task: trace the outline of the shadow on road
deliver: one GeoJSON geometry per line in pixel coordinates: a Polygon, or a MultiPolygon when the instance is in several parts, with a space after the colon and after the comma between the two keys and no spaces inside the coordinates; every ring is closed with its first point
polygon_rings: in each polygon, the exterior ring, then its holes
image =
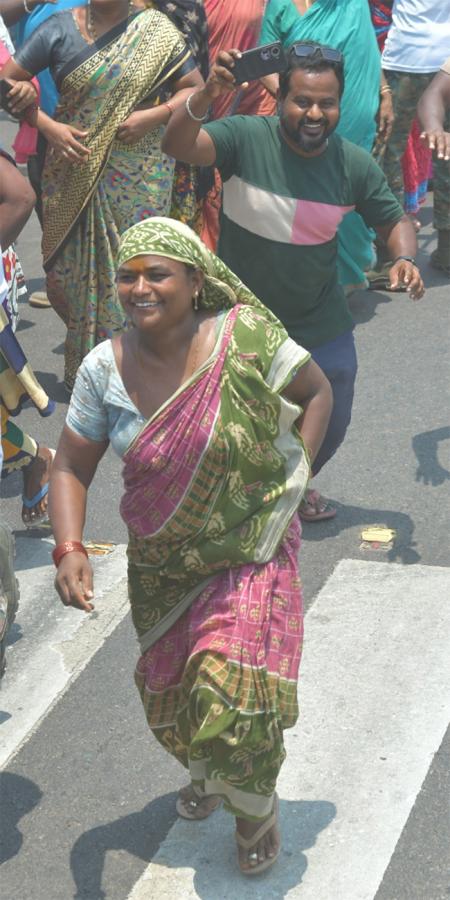
{"type": "MultiPolygon", "coordinates": [[[[71,868],[77,888],[74,900],[103,900],[108,896],[100,885],[107,851],[126,851],[149,863],[173,823],[175,795],[169,794],[150,803],[139,812],[85,832],[75,843],[71,856],[71,868]]],[[[221,812],[220,831],[224,840],[217,841],[217,818],[212,829],[209,822],[191,823],[185,826],[199,835],[195,850],[202,849],[201,864],[196,868],[196,854],[190,852],[191,843],[179,841],[179,852],[170,853],[177,868],[194,868],[194,882],[196,894],[202,900],[218,900],[218,897],[233,896],[247,897],[246,884],[253,891],[253,880],[246,881],[239,873],[236,860],[236,849],[233,836],[234,824],[232,817],[221,812]],[[229,835],[221,826],[229,819],[229,835]],[[218,894],[220,884],[227,893],[218,894]],[[215,835],[211,839],[210,830],[215,835]]],[[[304,852],[315,845],[319,833],[328,827],[336,815],[336,805],[327,801],[290,801],[280,800],[280,818],[283,845],[280,860],[273,871],[258,878],[258,885],[270,887],[270,897],[280,899],[286,896],[292,888],[300,884],[308,865],[307,858],[304,852]]],[[[157,882],[152,881],[149,896],[158,896],[157,882]]],[[[158,865],[171,867],[168,860],[156,859],[158,865]]]]}
{"type": "MultiPolygon", "coordinates": [[[[379,560],[381,552],[383,560],[400,562],[404,564],[414,564],[419,562],[421,557],[415,548],[416,544],[413,538],[415,525],[410,516],[404,513],[392,510],[342,505],[332,500],[332,505],[337,508],[337,514],[334,519],[322,522],[303,524],[303,538],[306,543],[325,540],[336,536],[346,529],[351,529],[357,526],[365,527],[376,524],[382,524],[396,531],[396,536],[392,548],[385,552],[381,551],[376,555],[379,560]]],[[[367,552],[367,559],[375,559],[375,552],[371,555],[367,552]]]]}
{"type": "Polygon", "coordinates": [[[369,322],[376,315],[378,306],[390,303],[395,295],[373,290],[365,290],[356,292],[348,298],[348,305],[356,326],[369,322]]]}
{"type": "Polygon", "coordinates": [[[43,795],[39,787],[31,780],[22,776],[8,772],[2,772],[0,776],[0,865],[18,854],[23,844],[23,836],[17,825],[21,818],[29,813],[40,801],[43,795]]]}
{"type": "Polygon", "coordinates": [[[43,372],[35,369],[35,375],[50,398],[59,403],[69,404],[70,399],[70,394],[63,382],[58,377],[55,373],[43,372]]]}
{"type": "Polygon", "coordinates": [[[151,801],[141,810],[87,831],[78,838],[73,847],[71,854],[71,869],[77,890],[74,896],[78,900],[101,900],[108,895],[102,890],[102,877],[107,851],[124,851],[141,859],[146,863],[150,862],[176,819],[175,803],[177,794],[171,793],[151,801]]]}
{"type": "MultiPolygon", "coordinates": [[[[450,479],[450,471],[442,466],[438,459],[438,446],[442,442],[450,439],[450,426],[445,426],[440,428],[418,434],[413,437],[412,442],[412,446],[418,462],[418,467],[416,471],[416,482],[422,482],[426,485],[438,486],[450,479]]],[[[450,465],[450,455],[449,460],[450,465]]]]}

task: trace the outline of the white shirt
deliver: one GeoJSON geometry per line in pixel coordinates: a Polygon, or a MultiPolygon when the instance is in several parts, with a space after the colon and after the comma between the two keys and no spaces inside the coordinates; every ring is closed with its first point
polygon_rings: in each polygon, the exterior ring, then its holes
{"type": "Polygon", "coordinates": [[[7,28],[4,23],[2,16],[0,16],[0,39],[5,45],[9,53],[13,56],[15,51],[9,32],[7,28]]]}
{"type": "Polygon", "coordinates": [[[394,0],[391,26],[389,30],[382,57],[383,69],[408,72],[420,74],[437,72],[449,55],[450,47],[450,0],[394,0]]]}

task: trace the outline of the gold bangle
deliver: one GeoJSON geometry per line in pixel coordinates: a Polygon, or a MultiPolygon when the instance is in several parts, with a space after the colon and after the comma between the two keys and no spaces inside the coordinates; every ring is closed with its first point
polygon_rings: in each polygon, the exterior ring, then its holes
{"type": "Polygon", "coordinates": [[[387,93],[393,94],[392,93],[392,89],[387,85],[385,85],[380,88],[380,94],[387,93]]]}

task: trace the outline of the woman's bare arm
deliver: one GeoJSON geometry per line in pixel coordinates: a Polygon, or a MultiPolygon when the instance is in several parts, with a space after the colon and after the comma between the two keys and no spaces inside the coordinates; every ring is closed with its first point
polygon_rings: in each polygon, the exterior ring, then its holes
{"type": "Polygon", "coordinates": [[[5,249],[16,240],[32,212],[35,202],[35,194],[28,181],[13,164],[3,157],[0,157],[0,244],[5,249]]]}
{"type": "MultiPolygon", "coordinates": [[[[108,441],[96,442],[80,437],[66,425],[63,430],[51,472],[49,496],[49,511],[56,545],[69,541],[81,542],[84,528],[88,490],[98,465],[108,446],[108,441]]],[[[88,612],[92,610],[93,585],[92,568],[84,553],[73,551],[63,556],[57,570],[55,586],[64,605],[72,605],[88,612]]]]}
{"type": "Polygon", "coordinates": [[[333,403],[332,391],[328,380],[318,365],[311,358],[299,371],[295,377],[282,393],[289,400],[303,407],[303,413],[298,422],[299,431],[312,463],[317,455],[325,436],[331,414],[333,403]]]}
{"type": "Polygon", "coordinates": [[[202,88],[204,84],[200,71],[196,68],[175,82],[173,86],[173,91],[169,104],[163,103],[156,106],[141,107],[132,112],[119,128],[117,134],[118,138],[123,142],[133,144],[152,129],[162,125],[167,125],[172,114],[181,106],[192,91],[202,88]]]}

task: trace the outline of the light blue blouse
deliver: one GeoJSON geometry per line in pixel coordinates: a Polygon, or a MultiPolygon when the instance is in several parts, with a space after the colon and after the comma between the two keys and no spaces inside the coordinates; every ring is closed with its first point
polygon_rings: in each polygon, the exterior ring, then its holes
{"type": "MultiPolygon", "coordinates": [[[[66,418],[66,424],[81,437],[98,442],[109,440],[116,453],[122,457],[147,420],[138,410],[126,390],[116,364],[111,340],[105,340],[92,350],[84,359],[79,368],[66,418]]],[[[216,320],[216,347],[220,337],[226,311],[219,311],[216,320]]]]}
{"type": "Polygon", "coordinates": [[[134,404],[126,390],[116,365],[111,340],[105,340],[92,350],[85,358],[79,368],[65,423],[75,432],[82,437],[99,442],[109,439],[115,451],[121,458],[146,421],[134,404]]]}

